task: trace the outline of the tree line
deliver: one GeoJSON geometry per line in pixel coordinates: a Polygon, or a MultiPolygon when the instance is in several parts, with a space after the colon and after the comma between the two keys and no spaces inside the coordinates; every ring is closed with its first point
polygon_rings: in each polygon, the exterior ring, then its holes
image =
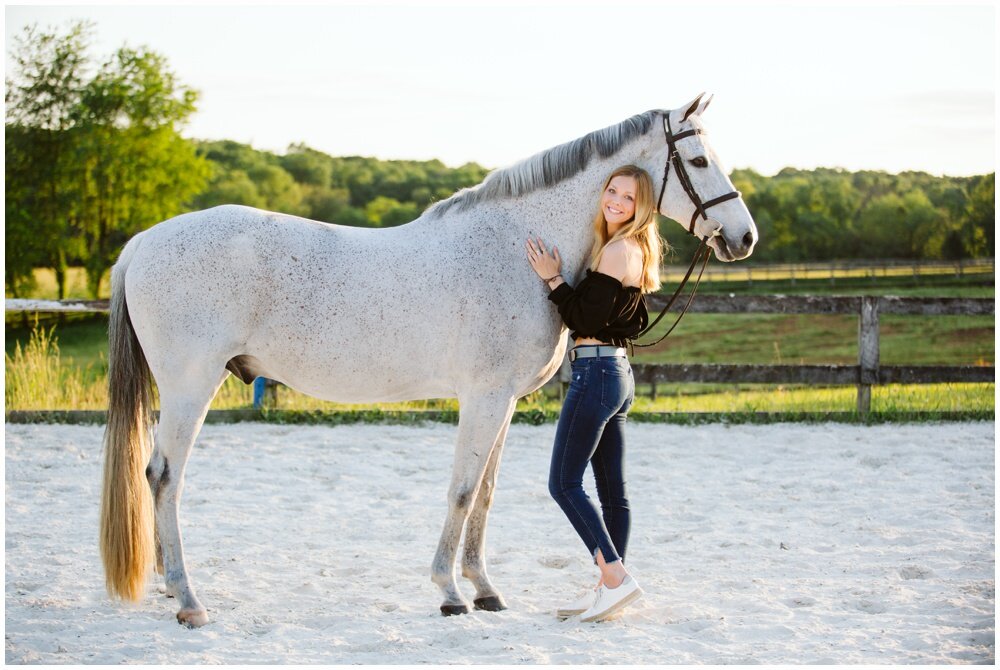
{"type": "Polygon", "coordinates": [[[913,171],[893,174],[877,171],[850,172],[842,169],[819,168],[812,170],[785,168],[773,177],[765,177],[751,170],[735,170],[731,177],[754,217],[763,243],[754,253],[756,260],[791,261],[856,259],[949,259],[993,257],[995,241],[995,173],[970,177],[940,177],[913,171]]]}
{"type": "MultiPolygon", "coordinates": [[[[68,266],[84,266],[92,295],[125,242],[136,233],[176,214],[221,204],[242,204],[345,225],[376,227],[396,226],[416,218],[432,203],[483,180],[489,170],[472,162],[453,169],[438,161],[381,160],[365,157],[335,157],[296,143],[281,155],[231,141],[196,141],[182,138],[181,131],[195,110],[198,93],[179,83],[162,56],[145,48],[122,48],[100,63],[88,53],[93,26],[78,22],[62,33],[28,27],[14,44],[12,72],[6,81],[5,159],[6,165],[5,286],[15,297],[31,291],[34,267],[53,267],[63,298],[68,266]]],[[[938,177],[919,172],[900,173],[787,168],[771,178],[746,169],[731,174],[758,225],[761,241],[752,258],[757,261],[798,261],[858,258],[948,259],[986,257],[994,255],[994,174],[971,177],[938,177]]],[[[686,255],[696,244],[676,224],[663,220],[660,229],[679,255],[686,255]]]]}
{"type": "Polygon", "coordinates": [[[326,222],[365,227],[390,227],[414,220],[433,202],[451,196],[456,190],[480,183],[489,171],[473,162],[453,169],[438,161],[381,160],[365,157],[334,157],[300,144],[292,144],[283,156],[231,141],[196,142],[199,152],[212,166],[212,175],[206,188],[192,200],[192,206],[199,209],[222,204],[240,204],[293,214],[326,222]]]}

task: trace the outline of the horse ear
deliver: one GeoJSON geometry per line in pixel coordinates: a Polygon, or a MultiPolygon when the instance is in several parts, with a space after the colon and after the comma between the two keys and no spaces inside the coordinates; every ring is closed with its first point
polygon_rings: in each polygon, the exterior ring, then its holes
{"type": "Polygon", "coordinates": [[[695,113],[699,106],[701,99],[706,93],[702,92],[691,102],[681,120],[681,122],[685,121],[690,116],[695,113]]]}
{"type": "Polygon", "coordinates": [[[714,93],[705,100],[701,104],[695,114],[699,116],[703,114],[714,97],[714,93]]]}

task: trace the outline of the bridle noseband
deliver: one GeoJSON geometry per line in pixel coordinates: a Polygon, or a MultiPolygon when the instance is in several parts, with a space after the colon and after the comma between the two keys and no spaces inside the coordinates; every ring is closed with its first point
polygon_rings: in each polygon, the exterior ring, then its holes
{"type": "Polygon", "coordinates": [[[705,210],[718,204],[741,196],[740,192],[735,190],[703,203],[694,189],[676,146],[676,142],[687,137],[704,133],[701,129],[693,128],[674,134],[670,125],[669,112],[663,114],[663,129],[669,152],[668,159],[665,163],[660,195],[657,204],[657,213],[662,212],[661,207],[668,181],[671,163],[675,166],[675,171],[682,187],[695,207],[695,210],[688,228],[690,234],[697,236],[694,229],[699,213],[706,221],[708,218],[705,210]]]}

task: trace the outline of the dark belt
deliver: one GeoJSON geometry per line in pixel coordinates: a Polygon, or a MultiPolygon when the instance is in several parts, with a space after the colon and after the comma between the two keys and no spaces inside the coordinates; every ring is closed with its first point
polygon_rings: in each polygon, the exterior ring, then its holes
{"type": "Polygon", "coordinates": [[[570,362],[574,362],[577,358],[604,357],[626,357],[626,351],[624,348],[605,345],[581,345],[570,350],[569,355],[570,362]]]}

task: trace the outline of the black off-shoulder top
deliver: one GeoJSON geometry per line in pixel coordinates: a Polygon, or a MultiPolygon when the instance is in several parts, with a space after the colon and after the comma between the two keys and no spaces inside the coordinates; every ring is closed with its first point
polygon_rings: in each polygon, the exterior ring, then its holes
{"type": "Polygon", "coordinates": [[[565,282],[549,293],[548,299],[555,303],[564,322],[572,331],[571,338],[590,337],[622,347],[626,346],[628,340],[635,339],[648,323],[648,314],[641,290],[637,287],[625,287],[615,277],[587,269],[587,276],[574,289],[565,282]]]}

